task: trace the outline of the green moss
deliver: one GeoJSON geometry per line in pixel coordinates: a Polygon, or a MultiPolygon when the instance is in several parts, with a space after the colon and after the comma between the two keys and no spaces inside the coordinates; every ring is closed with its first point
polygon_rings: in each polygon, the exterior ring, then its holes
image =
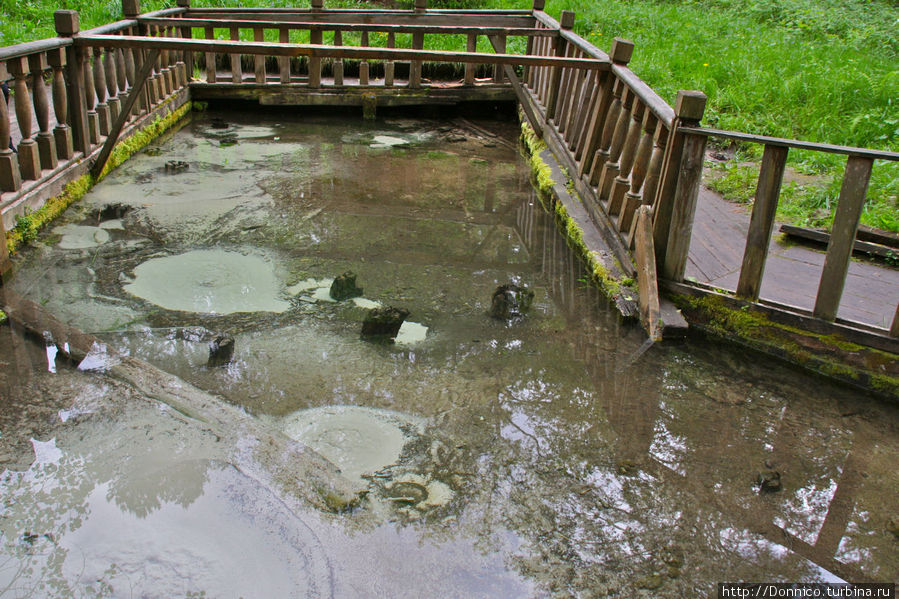
{"type": "Polygon", "coordinates": [[[67,184],[60,195],[48,199],[40,209],[17,217],[15,227],[7,232],[7,245],[10,255],[14,254],[24,245],[36,239],[38,232],[62,214],[70,205],[79,200],[98,182],[104,178],[111,170],[122,163],[168,129],[186,115],[192,106],[188,103],[164,117],[158,117],[149,125],[116,145],[100,176],[96,180],[88,173],[67,184]]]}
{"type": "Polygon", "coordinates": [[[5,312],[1,310],[0,311],[0,325],[4,324],[6,322],[8,318],[5,312]]]}

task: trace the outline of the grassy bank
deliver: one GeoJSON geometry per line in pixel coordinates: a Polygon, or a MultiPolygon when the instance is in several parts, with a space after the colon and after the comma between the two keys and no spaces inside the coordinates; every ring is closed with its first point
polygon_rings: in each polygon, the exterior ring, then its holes
{"type": "MultiPolygon", "coordinates": [[[[606,50],[615,36],[627,37],[637,44],[631,67],[667,100],[672,103],[678,89],[702,89],[710,97],[704,123],[719,128],[823,142],[899,151],[899,10],[893,0],[624,0],[597,3],[585,0],[547,0],[547,12],[556,16],[564,9],[577,12],[575,31],[606,50]]],[[[834,155],[792,151],[789,164],[800,176],[786,186],[780,216],[800,223],[828,224],[840,185],[844,159],[834,155]]],[[[45,0],[22,3],[0,0],[0,42],[4,45],[52,35],[52,13],[58,4],[45,0]]],[[[863,223],[899,232],[899,163],[876,163],[863,223]]],[[[761,147],[736,147],[734,160],[723,165],[718,187],[733,199],[750,197],[757,171],[745,164],[757,161],[761,147]]],[[[71,0],[65,4],[80,11],[84,28],[121,18],[118,0],[101,3],[71,0]]],[[[530,3],[513,0],[438,0],[430,5],[450,7],[527,8],[530,3]]],[[[197,6],[291,6],[286,0],[196,0],[197,6]]],[[[462,49],[465,41],[459,37],[442,42],[431,37],[429,47],[462,49]]],[[[328,6],[372,6],[362,2],[326,0],[328,6]]],[[[158,0],[143,1],[144,11],[172,4],[158,0]]],[[[411,6],[411,0],[401,0],[399,7],[411,6]]],[[[400,35],[398,45],[410,43],[400,35]]],[[[524,49],[521,43],[510,50],[524,49]]]]}

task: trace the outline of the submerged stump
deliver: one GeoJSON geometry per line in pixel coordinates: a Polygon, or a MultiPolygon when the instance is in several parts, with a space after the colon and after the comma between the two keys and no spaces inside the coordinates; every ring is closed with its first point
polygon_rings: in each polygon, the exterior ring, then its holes
{"type": "Polygon", "coordinates": [[[356,275],[351,272],[346,272],[335,278],[330,288],[329,294],[331,298],[337,301],[341,301],[350,298],[362,296],[364,290],[356,286],[356,275]]]}
{"type": "Polygon", "coordinates": [[[231,362],[233,355],[235,343],[233,338],[229,336],[219,336],[209,343],[209,355],[207,367],[212,368],[226,365],[231,362]]]}
{"type": "Polygon", "coordinates": [[[361,333],[363,338],[374,340],[389,340],[396,337],[401,326],[410,313],[408,310],[402,308],[388,307],[384,307],[371,310],[364,320],[361,333]]]}
{"type": "Polygon", "coordinates": [[[508,320],[514,318],[521,317],[529,309],[534,297],[534,292],[525,287],[521,287],[515,284],[510,283],[501,286],[497,288],[492,297],[490,315],[494,318],[501,320],[508,320]]]}

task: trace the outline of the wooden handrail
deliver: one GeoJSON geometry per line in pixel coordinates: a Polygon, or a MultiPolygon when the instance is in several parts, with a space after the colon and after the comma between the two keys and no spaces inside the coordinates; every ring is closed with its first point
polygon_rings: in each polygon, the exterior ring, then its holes
{"type": "Polygon", "coordinates": [[[106,35],[124,30],[138,25],[138,21],[133,19],[125,19],[127,20],[122,20],[81,32],[82,35],[106,35]]]}
{"type": "Polygon", "coordinates": [[[406,25],[347,23],[324,23],[313,21],[302,21],[288,22],[268,20],[206,19],[196,18],[146,18],[140,17],[139,22],[146,25],[191,27],[200,28],[210,27],[224,29],[232,27],[278,29],[285,28],[318,31],[351,31],[442,34],[453,35],[473,34],[489,36],[501,35],[512,36],[539,36],[551,37],[559,34],[556,31],[529,27],[487,27],[479,25],[459,25],[453,26],[431,25],[406,25]]]}
{"type": "Polygon", "coordinates": [[[691,134],[722,138],[767,145],[840,154],[875,159],[894,161],[899,161],[899,153],[888,151],[797,140],[708,128],[700,127],[690,127],[691,134]]]}
{"type": "Polygon", "coordinates": [[[54,37],[0,48],[0,61],[4,61],[29,55],[66,47],[72,45],[72,38],[54,37]]]}
{"type": "Polygon", "coordinates": [[[257,42],[228,41],[161,37],[122,36],[118,35],[86,35],[75,38],[77,45],[99,48],[133,48],[242,54],[260,54],[270,56],[367,59],[374,60],[413,60],[441,62],[543,66],[575,67],[590,70],[610,70],[610,63],[594,59],[460,52],[390,48],[381,48],[257,42]]]}

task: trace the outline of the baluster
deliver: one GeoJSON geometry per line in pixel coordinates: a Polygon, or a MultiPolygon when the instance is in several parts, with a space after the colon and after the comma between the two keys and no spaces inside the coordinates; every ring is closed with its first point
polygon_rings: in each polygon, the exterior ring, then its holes
{"type": "MultiPolygon", "coordinates": [[[[572,87],[575,74],[575,69],[570,67],[564,67],[559,69],[560,74],[559,81],[559,90],[557,94],[558,100],[556,101],[554,110],[551,114],[547,113],[548,118],[556,124],[560,134],[563,134],[567,125],[567,115],[569,107],[572,101],[571,87],[572,87]]],[[[565,57],[571,57],[576,56],[576,48],[570,44],[564,43],[564,53],[565,57]]]]}
{"type": "MultiPolygon", "coordinates": [[[[313,88],[317,88],[321,86],[321,58],[317,57],[310,57],[308,60],[308,85],[313,88]]],[[[323,38],[323,33],[321,29],[310,30],[310,44],[318,45],[322,44],[323,38]]],[[[324,11],[323,0],[312,0],[311,5],[312,11],[324,11]]]]}
{"type": "Polygon", "coordinates": [[[125,53],[123,49],[115,49],[114,52],[116,68],[116,73],[118,88],[120,96],[125,95],[128,88],[127,74],[126,69],[126,64],[124,55],[125,53]]]}
{"type": "Polygon", "coordinates": [[[647,171],[642,197],[642,203],[646,205],[655,206],[657,194],[661,177],[662,167],[664,160],[664,156],[668,135],[668,130],[660,124],[658,124],[654,138],[652,154],[647,171]]]}
{"type": "Polygon", "coordinates": [[[789,148],[766,145],[763,156],[751,216],[737,289],[737,295],[754,301],[758,299],[772,232],[780,190],[789,148]]]}
{"type": "Polygon", "coordinates": [[[95,47],[94,52],[93,75],[94,88],[97,96],[98,103],[96,107],[96,111],[98,115],[100,132],[104,136],[108,134],[111,124],[109,105],[107,103],[107,89],[105,71],[103,67],[102,54],[102,49],[95,47]]]}
{"type": "MultiPolygon", "coordinates": [[[[600,91],[600,100],[595,111],[591,116],[588,137],[585,145],[584,156],[579,172],[579,177],[589,172],[591,185],[597,185],[602,168],[608,156],[607,152],[611,138],[612,130],[607,130],[610,122],[614,125],[620,104],[616,107],[615,102],[620,100],[620,90],[615,94],[617,79],[611,72],[603,72],[597,74],[600,91]]],[[[614,64],[627,65],[633,53],[633,43],[620,38],[614,38],[609,55],[614,64]]]]}
{"type": "Polygon", "coordinates": [[[32,89],[33,103],[38,126],[38,132],[35,138],[37,145],[40,165],[42,169],[55,169],[58,163],[56,150],[53,135],[50,131],[50,109],[43,74],[44,70],[47,66],[44,54],[35,54],[28,57],[32,76],[32,89]]]}
{"type": "MultiPolygon", "coordinates": [[[[123,50],[124,62],[124,69],[127,85],[129,89],[133,89],[136,83],[135,80],[136,75],[135,54],[140,55],[140,50],[129,48],[123,50]]],[[[131,117],[138,117],[145,108],[146,100],[146,87],[138,96],[132,110],[131,117]]]]}
{"type": "Polygon", "coordinates": [[[32,107],[29,97],[27,82],[28,70],[27,60],[23,57],[18,57],[10,60],[7,65],[11,73],[15,78],[14,86],[15,92],[15,111],[19,128],[22,138],[17,147],[19,165],[19,169],[22,179],[31,180],[36,180],[40,178],[41,172],[37,143],[32,137],[32,107]]]}
{"type": "Polygon", "coordinates": [[[586,72],[585,76],[587,80],[585,84],[590,92],[584,94],[585,102],[581,109],[575,126],[577,131],[576,140],[572,149],[574,153],[575,162],[579,163],[578,168],[578,175],[583,174],[582,165],[585,149],[590,133],[590,127],[592,123],[592,118],[601,100],[602,90],[600,82],[595,73],[586,72]]]}
{"type": "Polygon", "coordinates": [[[609,112],[605,120],[599,142],[599,148],[596,152],[591,171],[590,181],[593,186],[599,185],[603,170],[610,157],[612,142],[619,118],[622,112],[622,95],[624,88],[624,83],[616,78],[612,90],[613,99],[609,112]]]}
{"type": "MultiPolygon", "coordinates": [[[[495,37],[495,52],[498,54],[505,54],[507,45],[507,37],[503,35],[495,37]]],[[[504,65],[498,64],[494,64],[494,70],[493,79],[495,83],[501,83],[504,78],[504,65]]]]}
{"type": "Polygon", "coordinates": [[[619,220],[619,231],[629,231],[636,211],[641,204],[641,190],[648,172],[648,168],[653,148],[653,139],[658,119],[647,106],[644,111],[642,122],[642,132],[630,172],[630,184],[629,189],[625,195],[624,203],[619,220]]]}
{"type": "MultiPolygon", "coordinates": [[[[6,101],[0,101],[0,191],[17,191],[21,186],[21,175],[16,155],[10,148],[10,139],[11,125],[6,101]]],[[[7,77],[5,64],[0,61],[0,81],[5,81],[7,77]]]]}
{"type": "MultiPolygon", "coordinates": [[[[84,84],[84,75],[85,53],[84,48],[78,48],[73,44],[67,47],[65,51],[66,78],[67,84],[66,90],[68,114],[72,129],[71,134],[73,149],[87,155],[90,150],[90,139],[86,100],[87,95],[84,84]]],[[[72,37],[80,31],[80,21],[77,11],[64,9],[54,11],[54,24],[58,37],[72,37]]]]}
{"type": "Polygon", "coordinates": [[[633,101],[633,106],[631,112],[631,120],[625,137],[619,162],[618,172],[614,180],[610,191],[609,214],[620,214],[625,194],[630,187],[629,180],[630,173],[637,150],[637,146],[640,140],[642,119],[646,107],[636,96],[633,101]]]}
{"type": "MultiPolygon", "coordinates": [[[[242,83],[243,75],[242,76],[241,54],[230,54],[230,58],[232,75],[232,83],[238,84],[242,83]]],[[[239,27],[230,27],[230,39],[233,41],[239,41],[240,38],[239,27]]]]}
{"type": "MultiPolygon", "coordinates": [[[[419,59],[410,62],[410,72],[408,85],[412,88],[417,88],[421,87],[422,63],[419,59]]],[[[427,10],[427,0],[414,0],[413,9],[413,14],[420,15],[426,14],[427,10]]],[[[424,44],[424,34],[420,32],[414,32],[412,35],[412,49],[422,49],[424,44]]]]}
{"type": "Polygon", "coordinates": [[[873,165],[873,159],[859,156],[848,156],[830,238],[815,303],[813,313],[816,318],[833,321],[836,317],[843,290],[856,235],[873,165]]]}
{"type": "MultiPolygon", "coordinates": [[[[193,77],[194,69],[194,63],[195,59],[193,53],[189,51],[184,51],[180,53],[179,71],[181,76],[180,85],[182,87],[187,86],[189,80],[193,77]]],[[[185,26],[180,29],[180,37],[184,39],[193,39],[192,27],[185,26]]],[[[190,0],[177,0],[176,5],[186,10],[181,16],[186,16],[190,8],[190,0]]]]}
{"type": "MultiPolygon", "coordinates": [[[[173,53],[168,50],[162,50],[161,54],[163,93],[163,97],[166,98],[172,94],[175,88],[174,82],[173,53]]],[[[169,37],[170,28],[164,27],[161,31],[163,37],[169,37]]]]}
{"type": "MultiPolygon", "coordinates": [[[[546,113],[548,119],[556,116],[557,102],[559,97],[561,81],[561,70],[558,66],[551,67],[551,72],[548,83],[546,103],[546,113]]],[[[566,30],[570,30],[573,26],[575,19],[575,12],[563,10],[560,19],[560,27],[566,30]]],[[[555,38],[555,50],[554,55],[557,57],[564,57],[567,52],[568,42],[563,38],[559,35],[555,38]]]]}
{"type": "Polygon", "coordinates": [[[595,80],[590,72],[583,69],[580,73],[580,90],[570,118],[568,140],[568,146],[576,161],[580,159],[585,128],[591,111],[592,104],[595,99],[595,80]]]}
{"type": "MultiPolygon", "coordinates": [[[[279,73],[280,84],[290,84],[290,57],[284,56],[278,57],[279,73]]],[[[283,27],[279,29],[279,42],[283,44],[289,43],[289,28],[283,27]]]]}
{"type": "MultiPolygon", "coordinates": [[[[216,55],[213,51],[205,53],[206,80],[208,84],[213,84],[217,82],[216,55]]],[[[208,26],[204,28],[204,35],[206,40],[215,40],[215,35],[214,28],[208,26]]]]}
{"type": "MultiPolygon", "coordinates": [[[[385,65],[385,86],[390,87],[394,86],[395,64],[393,60],[388,60],[385,65]]],[[[395,48],[395,32],[389,32],[387,39],[387,48],[395,48]]]]}
{"type": "MultiPolygon", "coordinates": [[[[469,86],[474,85],[475,79],[475,71],[476,65],[471,62],[466,62],[464,69],[464,85],[469,86]]],[[[466,51],[470,53],[476,52],[477,48],[477,34],[469,33],[467,37],[466,51]]]]}
{"type": "MultiPolygon", "coordinates": [[[[359,65],[359,82],[360,86],[369,86],[369,62],[366,60],[362,60],[359,65]]],[[[362,47],[369,47],[369,31],[363,31],[361,35],[361,43],[362,47]]]]}
{"type": "Polygon", "coordinates": [[[52,84],[51,88],[55,115],[57,124],[53,131],[54,143],[56,154],[59,159],[67,160],[72,158],[74,154],[74,148],[72,131],[67,122],[68,118],[68,97],[65,80],[63,74],[63,69],[66,64],[66,55],[64,49],[60,48],[49,51],[47,55],[49,63],[53,70],[52,84]]]}
{"type": "Polygon", "coordinates": [[[107,49],[104,54],[104,71],[108,94],[108,99],[107,103],[109,107],[111,123],[116,120],[120,111],[120,102],[118,98],[118,91],[115,55],[112,50],[107,49]]]}
{"type": "MultiPolygon", "coordinates": [[[[267,75],[266,77],[265,56],[258,54],[254,55],[254,70],[255,82],[258,84],[262,84],[266,83],[267,75]]],[[[253,29],[254,42],[264,42],[264,30],[258,27],[253,29]]]]}
{"type": "MultiPolygon", "coordinates": [[[[161,73],[160,58],[161,54],[157,54],[157,58],[153,61],[153,65],[151,69],[151,74],[148,78],[147,85],[148,113],[162,99],[161,88],[161,73]]],[[[148,52],[142,52],[144,60],[148,60],[148,52]]]]}
{"type": "MultiPolygon", "coordinates": [[[[334,85],[339,87],[344,85],[344,64],[342,58],[337,58],[332,65],[334,85]]],[[[334,30],[334,46],[342,46],[342,30],[334,30]]]]}

